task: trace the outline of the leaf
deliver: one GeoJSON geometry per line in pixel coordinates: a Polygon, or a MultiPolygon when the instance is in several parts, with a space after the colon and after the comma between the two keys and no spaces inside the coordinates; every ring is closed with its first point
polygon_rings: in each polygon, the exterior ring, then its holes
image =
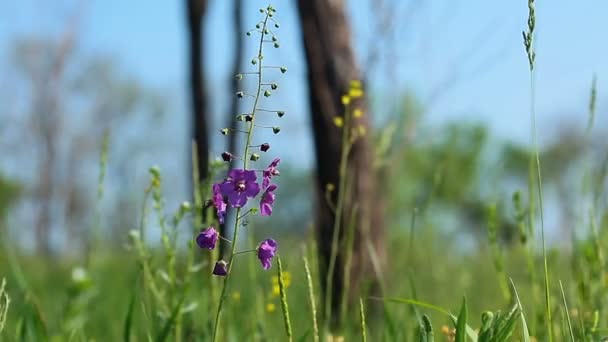
{"type": "Polygon", "coordinates": [[[157,342],[162,342],[166,340],[169,335],[178,315],[180,314],[180,310],[183,302],[185,298],[185,293],[180,300],[174,308],[169,319],[168,319],[160,333],[157,336],[155,340],[157,342]]]}
{"type": "MultiPolygon", "coordinates": [[[[434,310],[444,314],[451,318],[455,323],[458,318],[447,310],[429,303],[411,299],[406,299],[391,297],[370,297],[370,299],[378,300],[403,304],[410,304],[434,310]]],[[[478,338],[476,331],[469,326],[465,324],[466,330],[466,334],[475,342],[477,342],[478,338]]]]}
{"type": "Polygon", "coordinates": [[[123,336],[124,341],[126,342],[130,341],[131,333],[131,329],[133,320],[134,310],[136,295],[136,287],[132,292],[124,325],[123,336]]]}
{"type": "Polygon", "coordinates": [[[530,342],[530,336],[525,317],[523,308],[515,286],[513,281],[510,277],[510,281],[514,295],[516,299],[519,309],[522,327],[521,329],[522,335],[522,341],[525,342],[530,342]]]}
{"type": "Polygon", "coordinates": [[[467,306],[466,297],[463,297],[463,299],[459,315],[456,324],[456,331],[455,342],[466,342],[466,337],[467,315],[467,306]]]}

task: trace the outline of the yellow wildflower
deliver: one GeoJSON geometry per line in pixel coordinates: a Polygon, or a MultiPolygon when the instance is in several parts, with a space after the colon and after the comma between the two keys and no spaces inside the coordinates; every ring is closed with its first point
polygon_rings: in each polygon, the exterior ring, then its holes
{"type": "Polygon", "coordinates": [[[344,121],[342,117],[334,117],[334,124],[338,127],[340,128],[343,127],[344,123],[344,121]]]}
{"type": "Polygon", "coordinates": [[[343,95],[341,99],[343,105],[347,105],[351,103],[350,102],[351,98],[347,95],[343,95]]]}
{"type": "Polygon", "coordinates": [[[236,291],[235,290],[232,294],[232,299],[236,301],[240,300],[241,294],[240,296],[240,292],[236,291]]]}
{"type": "Polygon", "coordinates": [[[267,303],[266,307],[266,311],[270,313],[274,313],[272,312],[276,311],[276,305],[273,303],[267,303]]]}
{"type": "Polygon", "coordinates": [[[362,89],[358,88],[351,88],[348,95],[352,98],[358,98],[362,97],[364,93],[362,89]]]}
{"type": "Polygon", "coordinates": [[[358,108],[353,111],[353,115],[355,118],[359,118],[363,115],[363,111],[359,108],[358,108]]]}
{"type": "Polygon", "coordinates": [[[278,285],[273,285],[272,292],[272,296],[279,296],[280,294],[280,286],[278,285]]]}

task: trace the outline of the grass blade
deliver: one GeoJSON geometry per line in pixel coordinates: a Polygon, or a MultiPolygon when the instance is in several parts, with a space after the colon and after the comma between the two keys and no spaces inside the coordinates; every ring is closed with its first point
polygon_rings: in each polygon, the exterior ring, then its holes
{"type": "Polygon", "coordinates": [[[570,336],[571,341],[575,342],[574,334],[569,313],[565,295],[563,287],[561,280],[559,280],[560,289],[563,301],[565,313],[565,315],[567,319],[568,328],[570,336]]]}
{"type": "Polygon", "coordinates": [[[456,331],[455,342],[465,342],[466,340],[466,336],[467,316],[468,312],[467,306],[466,297],[463,297],[463,299],[460,311],[458,318],[456,322],[456,331]]]}
{"type": "Polygon", "coordinates": [[[522,333],[522,341],[525,342],[530,342],[530,336],[529,331],[525,317],[523,308],[514,283],[512,279],[510,278],[510,282],[512,287],[513,293],[519,307],[520,316],[522,325],[521,331],[522,333]]]}
{"type": "MultiPolygon", "coordinates": [[[[454,323],[456,323],[458,318],[452,313],[445,309],[432,304],[416,300],[391,297],[370,297],[370,299],[403,304],[408,304],[433,310],[441,313],[451,318],[454,323]]],[[[474,341],[477,341],[478,337],[477,332],[465,323],[465,330],[468,337],[474,341]]]]}
{"type": "Polygon", "coordinates": [[[180,313],[181,307],[185,299],[185,295],[182,295],[181,299],[180,300],[174,308],[169,319],[168,319],[160,333],[157,336],[155,340],[157,342],[164,342],[167,338],[171,332],[172,329],[177,318],[180,313]]]}
{"type": "Polygon", "coordinates": [[[123,338],[125,342],[130,342],[132,324],[133,320],[134,311],[136,295],[136,291],[134,289],[131,294],[131,296],[125,321],[123,334],[123,338]]]}

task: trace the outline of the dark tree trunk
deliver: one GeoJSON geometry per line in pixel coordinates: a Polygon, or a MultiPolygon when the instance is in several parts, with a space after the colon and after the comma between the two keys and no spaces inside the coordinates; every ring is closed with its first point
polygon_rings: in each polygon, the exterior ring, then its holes
{"type": "MultiPolygon", "coordinates": [[[[233,94],[239,91],[239,82],[235,76],[241,72],[241,68],[244,46],[243,36],[244,32],[243,17],[243,0],[233,0],[233,9],[232,22],[234,37],[234,55],[231,76],[231,86],[233,94]]],[[[232,96],[232,100],[231,105],[226,117],[226,127],[230,127],[232,131],[236,130],[237,122],[235,118],[239,113],[239,105],[241,102],[236,96],[232,96]]],[[[230,223],[234,218],[234,210],[228,209],[225,224],[220,226],[220,235],[224,236],[228,236],[226,227],[231,225],[230,223]]],[[[229,134],[228,141],[227,151],[235,154],[238,134],[229,134]]],[[[220,244],[220,255],[224,255],[228,248],[228,244],[220,244]]],[[[232,160],[230,167],[234,168],[237,160],[232,160]]]]}
{"type": "Polygon", "coordinates": [[[187,19],[189,54],[189,74],[191,97],[191,105],[193,129],[193,138],[197,145],[197,153],[199,176],[200,180],[204,180],[208,177],[209,157],[208,120],[206,113],[207,103],[206,91],[203,75],[202,47],[203,45],[202,38],[202,21],[207,8],[207,0],[187,0],[187,19]]]}
{"type": "MultiPolygon", "coordinates": [[[[350,40],[351,36],[343,0],[299,0],[298,4],[307,64],[311,119],[314,132],[315,150],[317,162],[317,225],[321,275],[326,274],[331,252],[331,245],[335,216],[324,196],[327,184],[339,185],[339,172],[342,130],[334,125],[334,117],[345,113],[340,97],[348,92],[350,81],[360,79],[361,75],[357,67],[350,40]]],[[[375,193],[376,187],[371,144],[367,134],[356,141],[349,155],[348,175],[350,182],[346,190],[348,194],[343,213],[343,223],[340,229],[342,242],[350,222],[354,223],[355,235],[351,276],[348,280],[353,299],[364,285],[370,285],[372,291],[378,290],[378,275],[372,266],[370,253],[376,253],[377,260],[384,261],[382,215],[382,205],[375,193]]],[[[332,291],[332,317],[337,318],[341,305],[345,256],[344,249],[340,249],[335,270],[332,289],[322,289],[332,291]]],[[[369,126],[366,99],[358,99],[354,105],[363,110],[364,116],[356,120],[356,125],[369,126]]],[[[332,192],[332,202],[336,204],[339,188],[332,192]]],[[[340,323],[334,320],[332,324],[340,323]]]]}

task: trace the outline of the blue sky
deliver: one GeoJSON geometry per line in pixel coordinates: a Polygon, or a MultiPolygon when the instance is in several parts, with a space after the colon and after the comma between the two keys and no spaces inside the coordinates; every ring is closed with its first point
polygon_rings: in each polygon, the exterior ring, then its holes
{"type": "MultiPolygon", "coordinates": [[[[369,1],[348,1],[355,45],[360,64],[364,62],[372,49],[377,49],[383,57],[371,75],[370,94],[381,99],[392,98],[407,91],[412,92],[429,108],[424,120],[428,123],[441,123],[450,120],[485,121],[499,137],[525,142],[529,137],[529,75],[521,37],[527,18],[527,1],[411,1],[395,1],[395,33],[388,44],[375,40],[372,16],[380,15],[370,9],[369,1]],[[437,97],[432,96],[446,82],[451,85],[437,97]],[[445,80],[457,79],[453,84],[445,80]]],[[[80,50],[88,54],[103,53],[114,57],[126,70],[147,83],[171,94],[171,123],[164,134],[178,145],[187,140],[175,138],[187,133],[186,51],[183,1],[104,0],[70,1],[26,0],[0,3],[0,48],[1,68],[10,67],[6,60],[11,42],[20,36],[37,35],[58,37],[71,16],[82,11],[80,50]]],[[[602,43],[608,28],[605,16],[608,11],[608,3],[597,1],[562,1],[537,1],[537,105],[540,136],[547,136],[563,118],[584,125],[586,105],[591,77],[595,71],[599,80],[599,116],[601,124],[604,100],[603,81],[608,74],[608,45],[602,43]]],[[[273,98],[274,104],[290,113],[284,120],[284,132],[290,133],[290,141],[298,141],[298,155],[290,160],[310,160],[311,152],[308,123],[304,63],[294,1],[279,0],[274,2],[282,26],[278,33],[282,48],[268,52],[271,62],[288,66],[290,72],[279,80],[282,86],[273,98]]],[[[230,1],[211,1],[206,25],[208,82],[215,93],[212,110],[216,117],[224,113],[228,99],[228,76],[231,60],[230,1]]],[[[258,18],[257,8],[266,3],[246,0],[246,27],[252,27],[258,18]]],[[[391,107],[387,105],[376,108],[377,115],[391,115],[391,107]]],[[[213,125],[218,128],[224,124],[216,119],[213,125]]],[[[213,150],[221,151],[221,142],[213,150]]],[[[253,45],[248,45],[247,51],[253,51],[253,45]]]]}

